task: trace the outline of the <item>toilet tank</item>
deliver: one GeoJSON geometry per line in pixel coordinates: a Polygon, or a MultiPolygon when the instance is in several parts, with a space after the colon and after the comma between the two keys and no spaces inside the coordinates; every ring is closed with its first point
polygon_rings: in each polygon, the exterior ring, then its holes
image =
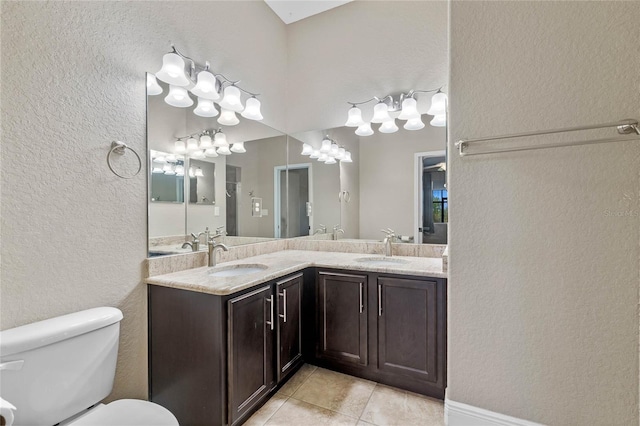
{"type": "Polygon", "coordinates": [[[118,308],[102,307],[74,313],[6,330],[0,332],[0,396],[16,406],[14,425],[45,425],[50,426],[81,412],[108,396],[112,390],[117,358],[119,337],[119,323],[124,316],[118,308]]]}

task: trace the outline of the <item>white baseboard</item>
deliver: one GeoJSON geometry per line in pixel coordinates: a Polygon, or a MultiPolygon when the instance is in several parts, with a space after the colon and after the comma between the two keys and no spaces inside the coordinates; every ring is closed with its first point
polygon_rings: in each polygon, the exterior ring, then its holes
{"type": "Polygon", "coordinates": [[[448,426],[542,426],[541,424],[517,418],[494,412],[466,404],[457,402],[445,398],[445,411],[444,409],[445,423],[448,426]]]}

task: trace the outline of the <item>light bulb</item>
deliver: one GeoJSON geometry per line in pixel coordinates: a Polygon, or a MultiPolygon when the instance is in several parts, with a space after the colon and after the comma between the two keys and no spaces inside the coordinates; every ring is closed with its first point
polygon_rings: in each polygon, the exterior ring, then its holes
{"type": "Polygon", "coordinates": [[[236,115],[234,111],[223,108],[221,108],[221,112],[220,116],[217,120],[219,124],[223,125],[232,126],[236,125],[240,122],[236,115]]]}
{"type": "Polygon", "coordinates": [[[153,74],[147,73],[147,84],[146,82],[147,90],[147,95],[152,96],[161,94],[163,91],[162,87],[158,83],[156,78],[153,74]]]}
{"type": "Polygon", "coordinates": [[[254,97],[250,97],[252,98],[247,99],[246,104],[244,111],[240,114],[247,119],[256,120],[262,120],[263,117],[260,111],[261,104],[259,100],[254,97]]]}
{"type": "Polygon", "coordinates": [[[391,119],[388,111],[388,107],[384,102],[380,102],[374,106],[374,115],[372,119],[371,118],[371,123],[382,123],[391,119]]]}
{"type": "Polygon", "coordinates": [[[358,127],[364,124],[364,120],[362,118],[362,113],[360,109],[354,105],[348,112],[348,119],[346,123],[345,122],[345,126],[350,127],[358,127]]]}
{"type": "Polygon", "coordinates": [[[235,153],[246,153],[246,149],[244,147],[244,142],[236,142],[238,143],[233,143],[230,149],[230,151],[234,152],[235,153]]]}
{"type": "Polygon", "coordinates": [[[418,118],[413,118],[408,120],[403,127],[407,130],[419,130],[425,127],[425,125],[422,121],[420,116],[416,117],[418,118]]]}
{"type": "Polygon", "coordinates": [[[187,90],[183,87],[176,86],[170,85],[169,93],[164,99],[166,103],[172,106],[177,107],[188,107],[193,105],[193,100],[189,96],[187,90]]]}
{"type": "Polygon", "coordinates": [[[331,140],[327,139],[324,139],[322,142],[321,148],[320,149],[320,153],[324,153],[322,154],[328,153],[330,152],[332,143],[331,140]]]}
{"type": "Polygon", "coordinates": [[[185,73],[185,64],[183,59],[176,53],[168,53],[163,56],[163,64],[161,70],[156,73],[157,78],[171,85],[180,86],[188,86],[190,82],[185,73]]]}
{"type": "Polygon", "coordinates": [[[227,141],[226,136],[224,133],[219,131],[220,132],[215,133],[213,146],[216,147],[220,147],[227,146],[229,145],[227,141]]]}
{"type": "Polygon", "coordinates": [[[329,157],[325,162],[325,164],[336,164],[337,162],[335,158],[331,157],[329,157]]]}
{"type": "Polygon", "coordinates": [[[321,155],[319,150],[313,150],[311,154],[310,153],[310,158],[313,159],[318,159],[320,156],[321,155]]]}
{"type": "Polygon", "coordinates": [[[399,130],[395,122],[395,119],[391,119],[382,123],[382,124],[378,130],[382,133],[393,133],[399,130]]]}
{"type": "Polygon", "coordinates": [[[346,163],[351,163],[353,162],[351,156],[351,154],[348,150],[345,154],[345,157],[340,161],[346,163]]]}
{"type": "Polygon", "coordinates": [[[212,141],[211,136],[210,136],[207,134],[202,134],[200,137],[200,145],[199,145],[201,149],[206,149],[212,147],[212,141]]]}
{"type": "Polygon", "coordinates": [[[322,162],[326,162],[329,158],[329,155],[326,153],[321,153],[319,157],[318,156],[318,161],[322,162]]]}
{"type": "Polygon", "coordinates": [[[346,152],[345,148],[339,148],[338,154],[334,157],[338,160],[341,160],[345,158],[346,152]]]}
{"type": "Polygon", "coordinates": [[[438,114],[440,115],[435,115],[433,119],[430,122],[431,125],[435,127],[442,127],[446,126],[446,114],[438,114]]]}
{"type": "Polygon", "coordinates": [[[409,120],[421,117],[417,109],[417,101],[413,98],[410,97],[403,100],[402,105],[402,110],[398,118],[402,120],[409,120]]]}
{"type": "Polygon", "coordinates": [[[441,92],[437,92],[439,93],[434,94],[431,100],[431,105],[427,113],[427,114],[435,116],[438,115],[442,115],[446,113],[446,109],[447,95],[441,92]]]}
{"type": "Polygon", "coordinates": [[[175,170],[176,177],[177,176],[184,176],[184,166],[182,165],[176,165],[175,170]]]}
{"type": "Polygon", "coordinates": [[[313,147],[310,145],[305,143],[304,145],[303,143],[303,149],[301,153],[301,155],[311,155],[313,151],[313,147]]]}
{"type": "Polygon", "coordinates": [[[231,155],[231,152],[228,145],[227,145],[219,148],[218,147],[217,153],[221,155],[231,155]]]}
{"type": "Polygon", "coordinates": [[[339,147],[336,143],[332,143],[331,148],[329,154],[329,155],[333,157],[337,156],[339,151],[339,147]]]}
{"type": "Polygon", "coordinates": [[[204,174],[201,168],[199,167],[195,169],[194,174],[195,177],[204,177],[204,174]]]}
{"type": "Polygon", "coordinates": [[[218,111],[215,106],[212,100],[203,98],[198,96],[198,103],[196,107],[193,112],[197,115],[201,117],[214,117],[218,115],[218,111]]]}
{"type": "Polygon", "coordinates": [[[189,153],[198,149],[198,143],[196,139],[192,137],[191,137],[187,140],[186,149],[189,153]]]}
{"type": "Polygon", "coordinates": [[[236,112],[242,112],[243,108],[241,101],[241,94],[239,89],[233,85],[227,86],[224,90],[224,96],[222,100],[219,104],[222,108],[236,112]]]}
{"type": "Polygon", "coordinates": [[[207,148],[204,152],[205,156],[211,158],[218,157],[218,155],[215,148],[211,147],[212,148],[207,148]]]}
{"type": "Polygon", "coordinates": [[[220,95],[216,90],[216,77],[210,72],[205,70],[198,73],[197,76],[197,82],[196,86],[191,89],[191,92],[198,97],[214,101],[220,99],[220,95]]]}
{"type": "Polygon", "coordinates": [[[183,154],[186,153],[186,147],[185,142],[181,140],[177,140],[174,144],[174,148],[175,152],[179,154],[183,154]]]}
{"type": "Polygon", "coordinates": [[[369,136],[374,134],[374,132],[372,128],[370,123],[364,123],[364,124],[360,126],[356,129],[355,134],[359,136],[369,136]]]}

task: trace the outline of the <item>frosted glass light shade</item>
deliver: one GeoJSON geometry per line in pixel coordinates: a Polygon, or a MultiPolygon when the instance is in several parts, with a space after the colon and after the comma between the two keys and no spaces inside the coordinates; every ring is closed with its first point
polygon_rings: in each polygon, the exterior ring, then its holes
{"type": "Polygon", "coordinates": [[[330,158],[328,154],[326,153],[321,153],[317,160],[321,162],[325,162],[330,158]]]}
{"type": "Polygon", "coordinates": [[[184,176],[184,166],[182,165],[176,165],[175,172],[176,176],[184,176]]]}
{"type": "Polygon", "coordinates": [[[370,123],[382,123],[391,119],[388,111],[388,107],[385,103],[381,102],[376,104],[374,108],[374,115],[370,123]]]}
{"type": "Polygon", "coordinates": [[[344,158],[340,161],[342,162],[347,163],[352,163],[353,161],[351,157],[351,153],[347,151],[344,158]]]}
{"type": "Polygon", "coordinates": [[[156,77],[152,74],[148,73],[147,76],[147,95],[152,95],[150,96],[162,94],[163,90],[162,87],[157,83],[156,77]]]}
{"type": "Polygon", "coordinates": [[[183,154],[186,153],[186,145],[184,141],[180,140],[179,140],[174,143],[174,148],[175,152],[179,154],[183,154]]]}
{"type": "Polygon", "coordinates": [[[379,129],[378,128],[379,132],[388,134],[389,133],[393,133],[398,131],[399,129],[397,125],[396,124],[395,119],[390,119],[390,120],[383,122],[379,129]]]}
{"type": "Polygon", "coordinates": [[[177,158],[175,154],[169,154],[165,157],[165,161],[169,162],[174,163],[177,161],[177,158]]]}
{"type": "Polygon", "coordinates": [[[325,162],[325,164],[336,164],[337,162],[335,158],[331,157],[329,157],[325,162]]]}
{"type": "Polygon", "coordinates": [[[319,150],[321,154],[326,154],[330,152],[332,143],[331,140],[327,139],[322,140],[322,144],[320,150],[319,150]]]}
{"type": "Polygon", "coordinates": [[[153,161],[157,162],[158,163],[164,164],[166,161],[166,159],[164,155],[158,155],[153,161]]]}
{"type": "Polygon", "coordinates": [[[197,85],[190,90],[195,96],[213,101],[220,99],[220,96],[216,90],[216,78],[213,74],[208,71],[202,71],[197,74],[197,85]]]}
{"type": "Polygon", "coordinates": [[[446,126],[446,114],[442,114],[440,115],[436,115],[430,122],[431,125],[435,127],[442,127],[446,126]]]}
{"type": "Polygon", "coordinates": [[[205,154],[203,150],[197,150],[190,154],[191,159],[192,158],[197,159],[201,159],[205,158],[205,154]]]}
{"type": "Polygon", "coordinates": [[[178,55],[174,53],[168,53],[163,56],[163,64],[161,70],[156,73],[156,77],[162,81],[175,86],[188,86],[190,82],[185,73],[185,64],[183,59],[178,55]]]}
{"type": "Polygon", "coordinates": [[[339,147],[336,143],[332,143],[331,148],[329,154],[329,155],[333,157],[337,156],[339,151],[339,147]]]}
{"type": "Polygon", "coordinates": [[[194,173],[195,177],[204,177],[204,175],[203,170],[199,167],[197,168],[196,168],[194,173]]]}
{"type": "Polygon", "coordinates": [[[305,143],[304,145],[303,143],[303,149],[301,153],[301,155],[311,155],[313,152],[313,147],[310,145],[305,143]]]}
{"type": "Polygon", "coordinates": [[[198,96],[198,103],[196,107],[193,112],[197,115],[201,117],[214,117],[218,115],[218,111],[214,105],[213,100],[207,99],[198,96]]]}
{"type": "Polygon", "coordinates": [[[195,138],[191,137],[187,140],[186,149],[188,152],[192,152],[196,150],[198,150],[198,142],[195,138]]]}
{"type": "Polygon", "coordinates": [[[169,93],[164,99],[166,103],[172,106],[177,107],[188,107],[193,105],[193,100],[189,96],[187,90],[183,87],[176,86],[170,85],[169,93]]]}
{"type": "Polygon", "coordinates": [[[201,149],[206,149],[212,147],[212,141],[211,136],[208,135],[208,134],[204,134],[200,136],[200,143],[199,145],[201,149]]]}
{"type": "Polygon", "coordinates": [[[218,155],[215,148],[211,147],[212,148],[207,148],[204,152],[205,156],[211,158],[218,157],[218,155]]]}
{"type": "Polygon", "coordinates": [[[159,163],[153,162],[152,165],[152,173],[156,173],[161,174],[159,173],[164,173],[163,166],[163,165],[159,163]]]}
{"type": "Polygon", "coordinates": [[[310,153],[310,158],[313,159],[317,159],[319,158],[321,154],[319,150],[313,150],[311,154],[310,153]]]}
{"type": "Polygon", "coordinates": [[[346,152],[345,148],[339,148],[338,153],[335,157],[337,160],[341,160],[345,158],[346,152]]]}
{"type": "Polygon", "coordinates": [[[219,104],[222,108],[236,112],[242,112],[243,108],[241,101],[241,92],[237,87],[233,86],[227,86],[224,90],[224,96],[222,100],[219,104]]]}
{"type": "Polygon", "coordinates": [[[368,136],[373,135],[374,132],[372,128],[370,123],[364,123],[364,124],[360,126],[356,129],[355,134],[359,136],[368,136]]]}
{"type": "Polygon", "coordinates": [[[244,147],[244,142],[236,142],[238,143],[233,143],[230,149],[231,152],[238,153],[246,153],[246,149],[244,147]]]}
{"type": "Polygon", "coordinates": [[[174,167],[172,164],[168,163],[163,167],[164,174],[169,175],[175,175],[175,172],[174,167]]]}
{"type": "Polygon", "coordinates": [[[362,113],[361,111],[358,107],[354,106],[348,111],[348,119],[346,123],[345,122],[345,126],[350,127],[358,127],[364,124],[364,120],[362,118],[362,113]]]}
{"type": "Polygon", "coordinates": [[[221,155],[231,155],[231,152],[228,145],[227,145],[219,148],[218,147],[217,153],[221,155]]]}
{"type": "Polygon", "coordinates": [[[418,118],[413,118],[408,120],[403,127],[407,130],[419,130],[425,127],[425,125],[422,121],[420,116],[416,117],[418,118]]]}
{"type": "Polygon", "coordinates": [[[251,97],[246,101],[246,105],[244,109],[241,114],[245,118],[253,120],[262,120],[263,118],[260,110],[261,104],[259,100],[255,97],[251,97]]]}
{"type": "Polygon", "coordinates": [[[442,115],[446,113],[446,109],[447,95],[441,92],[437,92],[439,93],[434,94],[431,100],[431,105],[427,113],[427,114],[435,116],[438,115],[442,115]]]}
{"type": "Polygon", "coordinates": [[[221,109],[220,117],[217,120],[219,124],[223,125],[232,126],[236,125],[240,122],[236,115],[234,111],[228,109],[222,108],[221,109]]]}
{"type": "Polygon", "coordinates": [[[417,101],[412,98],[405,98],[402,103],[402,110],[398,118],[402,120],[409,120],[421,117],[417,109],[417,101]]]}
{"type": "Polygon", "coordinates": [[[225,134],[221,132],[217,132],[214,137],[214,141],[213,146],[216,147],[222,147],[227,146],[229,145],[225,134]]]}

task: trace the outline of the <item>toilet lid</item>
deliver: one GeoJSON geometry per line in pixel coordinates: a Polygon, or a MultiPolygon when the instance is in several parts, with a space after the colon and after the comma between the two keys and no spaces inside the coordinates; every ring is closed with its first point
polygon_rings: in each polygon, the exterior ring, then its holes
{"type": "Polygon", "coordinates": [[[96,409],[71,424],[74,426],[112,426],[116,425],[121,426],[179,426],[178,421],[169,410],[157,404],[147,401],[131,399],[124,399],[112,402],[96,409]]]}

